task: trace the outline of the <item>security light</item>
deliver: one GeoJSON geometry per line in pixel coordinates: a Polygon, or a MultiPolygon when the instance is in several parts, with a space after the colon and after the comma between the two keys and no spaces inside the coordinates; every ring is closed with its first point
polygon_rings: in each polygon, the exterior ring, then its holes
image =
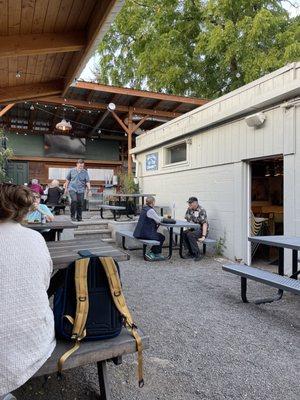
{"type": "Polygon", "coordinates": [[[117,106],[113,103],[109,103],[107,107],[108,111],[113,112],[111,111],[115,111],[116,107],[117,106]]]}

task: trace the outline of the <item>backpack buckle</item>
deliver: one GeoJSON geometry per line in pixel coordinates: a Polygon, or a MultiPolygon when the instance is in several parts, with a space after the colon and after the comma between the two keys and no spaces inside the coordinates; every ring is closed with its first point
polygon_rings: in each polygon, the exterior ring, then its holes
{"type": "Polygon", "coordinates": [[[79,296],[79,301],[82,302],[86,301],[86,296],[81,296],[80,298],[79,296]]]}
{"type": "Polygon", "coordinates": [[[121,291],[114,291],[114,295],[117,297],[119,297],[121,295],[121,291]]]}

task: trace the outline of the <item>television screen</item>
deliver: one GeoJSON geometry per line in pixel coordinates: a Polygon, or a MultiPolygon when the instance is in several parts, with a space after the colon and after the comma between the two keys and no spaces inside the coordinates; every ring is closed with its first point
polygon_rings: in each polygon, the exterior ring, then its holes
{"type": "Polygon", "coordinates": [[[65,135],[55,135],[46,134],[44,137],[44,142],[45,156],[54,157],[70,157],[74,156],[75,157],[84,156],[86,149],[86,139],[82,138],[75,138],[65,135]]]}

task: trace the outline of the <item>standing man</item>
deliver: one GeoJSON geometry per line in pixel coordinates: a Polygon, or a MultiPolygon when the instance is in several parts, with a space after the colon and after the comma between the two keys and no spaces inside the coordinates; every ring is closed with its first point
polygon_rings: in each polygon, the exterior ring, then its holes
{"type": "Polygon", "coordinates": [[[199,227],[195,228],[189,229],[183,232],[183,236],[184,244],[188,251],[186,258],[194,258],[195,262],[201,260],[201,256],[198,245],[198,241],[203,243],[208,233],[208,223],[207,214],[204,208],[200,206],[196,197],[190,197],[188,201],[188,208],[185,215],[185,219],[189,222],[199,224],[199,227]]]}
{"type": "Polygon", "coordinates": [[[82,221],[82,210],[85,190],[87,186],[89,196],[91,192],[90,181],[88,173],[86,169],[84,169],[84,160],[79,159],[76,164],[76,168],[72,168],[67,175],[65,185],[64,183],[65,192],[69,191],[71,199],[71,217],[72,221],[82,221]]]}

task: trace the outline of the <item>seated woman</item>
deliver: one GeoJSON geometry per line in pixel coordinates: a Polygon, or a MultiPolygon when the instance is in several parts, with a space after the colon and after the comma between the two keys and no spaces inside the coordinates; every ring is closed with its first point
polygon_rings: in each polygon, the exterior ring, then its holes
{"type": "Polygon", "coordinates": [[[166,258],[162,256],[162,248],[165,238],[165,236],[157,231],[157,230],[162,219],[156,212],[154,209],[155,201],[154,197],[146,197],[146,206],[142,207],[141,213],[137,225],[133,234],[136,238],[152,240],[156,240],[160,242],[160,245],[156,245],[152,247],[150,251],[146,253],[146,258],[150,261],[159,260],[163,260],[166,258]]]}
{"type": "MultiPolygon", "coordinates": [[[[40,201],[41,197],[38,193],[34,192],[31,194],[33,194],[34,202],[29,212],[26,216],[25,219],[30,223],[39,222],[43,222],[43,218],[44,219],[48,222],[54,221],[54,217],[49,208],[44,204],[40,204],[40,201]]],[[[55,231],[51,230],[45,228],[45,230],[39,232],[42,234],[46,241],[54,241],[55,239],[55,231]]]]}
{"type": "Polygon", "coordinates": [[[16,399],[9,393],[19,387],[35,374],[50,356],[55,347],[54,321],[53,314],[48,301],[47,291],[52,271],[52,261],[43,237],[36,231],[24,227],[20,224],[34,202],[33,194],[29,189],[23,186],[1,183],[0,188],[0,268],[1,277],[0,294],[1,299],[0,318],[0,399],[16,399]]]}
{"type": "Polygon", "coordinates": [[[54,206],[54,210],[55,215],[58,215],[59,213],[59,208],[56,209],[55,206],[56,206],[61,203],[61,198],[64,192],[64,189],[61,189],[59,186],[59,181],[57,180],[52,180],[52,181],[49,186],[48,191],[46,203],[50,206],[54,206]]]}

